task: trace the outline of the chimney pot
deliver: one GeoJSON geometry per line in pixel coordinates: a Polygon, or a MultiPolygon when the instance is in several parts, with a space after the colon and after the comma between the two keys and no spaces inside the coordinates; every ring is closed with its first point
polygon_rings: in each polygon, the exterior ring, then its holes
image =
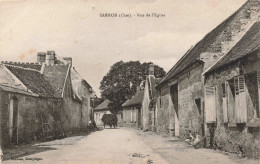
{"type": "Polygon", "coordinates": [[[46,59],[46,53],[44,52],[38,52],[37,55],[37,62],[42,63],[44,63],[46,59]]]}
{"type": "Polygon", "coordinates": [[[149,66],[149,75],[154,75],[154,66],[155,65],[151,64],[149,66]]]}

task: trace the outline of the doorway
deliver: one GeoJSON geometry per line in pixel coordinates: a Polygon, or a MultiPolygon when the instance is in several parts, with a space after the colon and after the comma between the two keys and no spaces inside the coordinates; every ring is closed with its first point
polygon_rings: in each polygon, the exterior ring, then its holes
{"type": "Polygon", "coordinates": [[[17,97],[13,97],[10,101],[9,110],[9,131],[10,139],[12,143],[18,143],[17,133],[17,129],[18,125],[17,126],[18,120],[18,101],[17,97]]]}
{"type": "Polygon", "coordinates": [[[179,112],[178,101],[178,84],[176,84],[170,87],[170,94],[173,105],[174,111],[174,122],[175,136],[179,136],[179,114],[178,110],[179,112]]]}

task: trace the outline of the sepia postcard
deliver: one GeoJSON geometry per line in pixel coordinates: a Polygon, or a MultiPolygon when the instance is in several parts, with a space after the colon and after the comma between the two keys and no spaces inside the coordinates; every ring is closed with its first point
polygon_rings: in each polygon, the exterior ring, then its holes
{"type": "Polygon", "coordinates": [[[260,0],[86,0],[0,0],[0,163],[9,164],[148,164],[204,164],[213,163],[230,164],[234,163],[259,164],[260,156],[260,0]]]}

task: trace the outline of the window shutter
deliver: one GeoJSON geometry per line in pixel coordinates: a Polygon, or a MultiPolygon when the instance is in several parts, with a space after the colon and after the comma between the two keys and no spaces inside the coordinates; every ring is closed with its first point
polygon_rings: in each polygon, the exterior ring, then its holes
{"type": "Polygon", "coordinates": [[[234,82],[235,90],[235,94],[238,95],[239,93],[239,80],[237,75],[235,78],[234,76],[234,82]]]}
{"type": "Polygon", "coordinates": [[[246,99],[245,86],[245,82],[244,75],[239,75],[241,76],[237,76],[234,78],[235,90],[235,98],[236,106],[235,110],[236,122],[239,123],[246,123],[247,119],[247,112],[246,99]]]}
{"type": "Polygon", "coordinates": [[[205,115],[206,123],[212,123],[216,122],[216,103],[215,92],[215,88],[213,87],[205,87],[205,115]]]}
{"type": "Polygon", "coordinates": [[[225,81],[226,82],[222,84],[222,98],[223,102],[222,100],[223,104],[222,105],[223,109],[223,113],[224,123],[227,123],[228,121],[227,106],[227,82],[225,81]]]}
{"type": "Polygon", "coordinates": [[[233,81],[229,81],[231,82],[227,82],[226,89],[227,93],[226,91],[227,95],[226,93],[227,99],[227,111],[228,121],[229,123],[233,123],[237,122],[235,120],[235,90],[234,92],[235,88],[235,86],[233,87],[233,84],[234,84],[233,81]],[[232,88],[233,88],[234,88],[233,90],[232,88]]]}
{"type": "Polygon", "coordinates": [[[241,117],[241,123],[246,123],[247,121],[247,110],[246,95],[246,91],[245,93],[246,88],[244,75],[240,75],[242,76],[239,76],[239,95],[240,99],[241,117]]]}

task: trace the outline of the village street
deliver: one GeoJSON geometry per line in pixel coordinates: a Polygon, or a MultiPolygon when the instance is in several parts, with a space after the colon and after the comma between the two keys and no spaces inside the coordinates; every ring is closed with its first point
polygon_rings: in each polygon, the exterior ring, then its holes
{"type": "Polygon", "coordinates": [[[202,164],[215,163],[222,163],[220,164],[229,163],[258,163],[258,161],[250,159],[239,159],[233,155],[229,155],[229,156],[215,150],[203,149],[196,150],[187,144],[179,141],[175,138],[163,136],[159,136],[151,132],[144,132],[129,128],[123,128],[121,127],[117,129],[107,129],[94,132],[86,136],[78,136],[66,138],[65,139],[46,142],[36,145],[39,146],[53,148],[46,151],[23,157],[18,157],[15,159],[4,161],[5,164],[22,163],[52,163],[52,164],[56,163],[60,164],[64,163],[68,164],[73,163],[92,163],[90,164],[99,163],[103,163],[107,164],[114,163],[157,163],[161,164],[166,163],[198,163],[202,164]]]}

